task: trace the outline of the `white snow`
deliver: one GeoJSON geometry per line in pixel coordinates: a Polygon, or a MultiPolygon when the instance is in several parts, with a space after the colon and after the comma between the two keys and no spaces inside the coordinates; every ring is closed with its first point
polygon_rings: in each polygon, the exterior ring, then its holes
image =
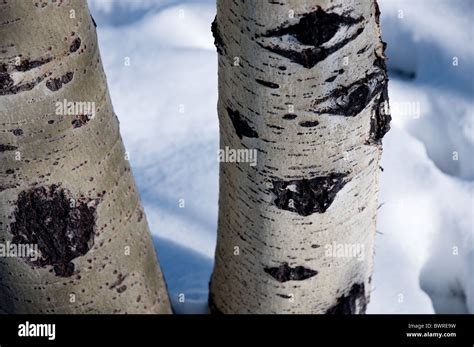
{"type": "MultiPolygon", "coordinates": [[[[391,71],[389,90],[393,121],[391,130],[384,139],[380,203],[373,284],[368,313],[431,313],[435,312],[474,313],[474,272],[473,201],[474,161],[472,157],[474,138],[473,96],[474,56],[473,32],[474,2],[467,0],[420,0],[416,1],[380,0],[383,36],[388,45],[389,67],[391,71]],[[414,79],[405,78],[414,73],[414,79]]],[[[215,12],[215,2],[207,0],[88,0],[91,11],[97,23],[101,52],[115,110],[121,122],[121,129],[145,207],[175,311],[179,313],[206,312],[207,288],[212,266],[216,235],[218,184],[217,58],[210,29],[215,12]]]]}

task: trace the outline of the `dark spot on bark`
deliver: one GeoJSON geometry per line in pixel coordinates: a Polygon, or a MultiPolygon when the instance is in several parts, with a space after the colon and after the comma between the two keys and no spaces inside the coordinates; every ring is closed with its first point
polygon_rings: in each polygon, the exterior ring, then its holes
{"type": "Polygon", "coordinates": [[[69,72],[59,78],[55,78],[49,79],[46,83],[46,87],[52,91],[56,91],[60,89],[64,85],[68,83],[73,79],[74,74],[73,72],[69,72]]]}
{"type": "Polygon", "coordinates": [[[336,87],[329,95],[314,101],[312,111],[319,114],[340,115],[340,116],[353,117],[359,114],[383,88],[384,83],[386,79],[386,74],[381,71],[377,71],[366,76],[358,80],[347,86],[336,87]]]}
{"type": "Polygon", "coordinates": [[[300,126],[305,127],[314,127],[318,125],[320,123],[317,121],[305,121],[300,123],[299,122],[300,126]]]}
{"type": "Polygon", "coordinates": [[[325,80],[325,82],[333,82],[337,77],[337,75],[336,75],[334,76],[333,76],[325,80]]]}
{"type": "Polygon", "coordinates": [[[370,121],[370,130],[368,144],[371,145],[376,144],[381,144],[381,141],[384,136],[390,129],[391,116],[388,110],[388,84],[386,81],[381,92],[372,109],[372,115],[370,121]]]}
{"type": "Polygon", "coordinates": [[[360,35],[364,29],[362,27],[351,33],[347,34],[345,38],[334,43],[333,45],[324,47],[323,44],[327,42],[336,35],[341,28],[354,26],[362,21],[363,17],[357,18],[326,12],[319,7],[315,11],[304,14],[296,24],[283,26],[275,29],[270,30],[261,36],[267,38],[277,38],[281,40],[288,36],[298,41],[300,47],[290,49],[288,44],[284,45],[280,45],[281,41],[265,42],[257,42],[263,48],[287,58],[294,62],[299,64],[306,68],[312,68],[319,62],[325,59],[330,55],[335,52],[360,35]]]}
{"type": "Polygon", "coordinates": [[[119,273],[117,277],[117,280],[113,282],[113,283],[109,285],[109,289],[113,289],[119,287],[124,281],[127,277],[129,275],[123,275],[119,273]]]}
{"type": "MultiPolygon", "coordinates": [[[[13,85],[13,80],[11,80],[11,85],[5,89],[2,90],[0,84],[0,95],[8,95],[19,94],[19,93],[31,90],[42,81],[45,77],[46,76],[39,76],[37,77],[31,81],[23,83],[17,85],[13,85]]],[[[1,76],[0,79],[1,81],[1,76]]]]}
{"type": "Polygon", "coordinates": [[[327,310],[326,314],[364,314],[366,310],[367,300],[366,300],[364,284],[362,283],[353,284],[349,292],[349,293],[338,298],[336,304],[327,310]]]}
{"type": "Polygon", "coordinates": [[[278,69],[282,71],[288,70],[287,69],[287,67],[285,66],[279,66],[278,69]]]}
{"type": "Polygon", "coordinates": [[[282,127],[275,125],[270,124],[266,124],[267,127],[274,129],[280,130],[284,130],[286,128],[282,127]]]}
{"type": "Polygon", "coordinates": [[[230,118],[235,129],[237,136],[241,139],[245,136],[250,138],[254,138],[258,137],[258,136],[257,132],[252,129],[247,122],[243,116],[237,111],[235,111],[227,107],[227,111],[230,118]]]}
{"type": "Polygon", "coordinates": [[[367,45],[358,51],[357,52],[358,55],[363,53],[367,51],[369,47],[369,45],[367,45]]]}
{"type": "Polygon", "coordinates": [[[313,248],[319,248],[320,246],[321,245],[314,244],[310,246],[313,248]]]}
{"type": "Polygon", "coordinates": [[[291,267],[286,262],[278,267],[268,267],[264,268],[265,272],[270,275],[279,282],[283,283],[289,281],[298,281],[305,280],[314,276],[318,273],[316,270],[309,269],[302,266],[297,266],[293,268],[291,267]]]}
{"type": "Polygon", "coordinates": [[[79,128],[86,124],[90,121],[90,119],[88,115],[80,114],[82,115],[76,115],[74,120],[71,123],[74,129],[75,128],[79,128]]]}
{"type": "Polygon", "coordinates": [[[290,299],[292,296],[284,294],[279,294],[277,293],[276,295],[282,298],[286,299],[290,299]]]}
{"type": "Polygon", "coordinates": [[[13,151],[17,149],[18,147],[10,145],[0,144],[0,152],[11,151],[13,151]]]}
{"type": "Polygon", "coordinates": [[[213,22],[212,21],[211,29],[214,39],[214,43],[216,47],[218,54],[225,54],[226,50],[222,36],[217,26],[217,18],[216,16],[213,22]]]}
{"type": "Polygon", "coordinates": [[[144,215],[143,211],[139,209],[138,211],[137,209],[137,222],[141,222],[144,216],[144,215]]]}
{"type": "Polygon", "coordinates": [[[23,130],[18,128],[19,129],[13,129],[12,132],[15,136],[19,136],[23,135],[23,130]]]}
{"type": "Polygon", "coordinates": [[[296,114],[287,114],[282,117],[282,118],[286,120],[292,120],[298,117],[297,116],[296,114]]]}
{"type": "Polygon", "coordinates": [[[87,253],[94,244],[96,213],[95,203],[91,199],[81,198],[73,200],[69,191],[56,185],[44,187],[37,187],[22,191],[18,196],[15,210],[13,214],[14,220],[9,227],[13,237],[13,244],[36,244],[41,254],[36,260],[25,258],[27,262],[38,267],[52,266],[56,275],[62,277],[70,277],[74,271],[74,265],[72,260],[87,253]]]}
{"type": "Polygon", "coordinates": [[[33,69],[43,65],[51,61],[53,59],[51,58],[47,58],[43,59],[31,60],[28,59],[22,60],[19,65],[15,65],[15,69],[18,71],[25,72],[33,69]]]}
{"type": "Polygon", "coordinates": [[[53,120],[48,120],[48,124],[52,124],[56,121],[53,120]]]}
{"type": "Polygon", "coordinates": [[[276,89],[280,88],[279,87],[279,85],[275,83],[270,82],[258,79],[256,79],[256,82],[260,84],[269,88],[276,89]]]}
{"type": "Polygon", "coordinates": [[[97,25],[92,15],[91,14],[91,19],[94,26],[95,27],[97,27],[97,25]]]}
{"type": "Polygon", "coordinates": [[[14,170],[12,169],[7,169],[6,172],[6,174],[13,174],[14,172],[14,170]]]}
{"type": "Polygon", "coordinates": [[[122,286],[118,288],[117,287],[117,292],[120,293],[124,293],[122,292],[126,291],[127,287],[128,286],[124,285],[122,286]]]}
{"type": "Polygon", "coordinates": [[[73,53],[77,51],[80,47],[81,43],[81,40],[78,36],[71,44],[69,49],[70,53],[73,53]]]}
{"type": "Polygon", "coordinates": [[[280,180],[273,181],[272,193],[276,196],[274,203],[278,208],[289,211],[295,212],[302,216],[307,216],[316,213],[325,213],[334,200],[337,194],[344,186],[349,181],[344,178],[348,175],[344,173],[332,173],[327,176],[320,176],[310,179],[303,179],[286,181],[280,180]]]}
{"type": "Polygon", "coordinates": [[[13,87],[14,82],[13,80],[7,72],[5,64],[1,64],[3,65],[0,65],[0,95],[10,94],[6,93],[13,87]]]}
{"type": "MultiPolygon", "coordinates": [[[[0,185],[0,192],[1,192],[8,189],[12,188],[16,188],[15,187],[14,185],[0,185]]],[[[1,222],[0,224],[1,226],[1,222]]]]}

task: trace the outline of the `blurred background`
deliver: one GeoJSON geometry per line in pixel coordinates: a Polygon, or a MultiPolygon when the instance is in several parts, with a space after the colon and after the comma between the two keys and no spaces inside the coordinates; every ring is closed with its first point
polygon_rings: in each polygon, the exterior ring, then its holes
{"type": "MultiPolygon", "coordinates": [[[[384,138],[380,201],[373,284],[368,313],[474,313],[474,243],[473,239],[474,125],[474,0],[379,0],[383,38],[388,43],[389,93],[393,121],[391,130],[384,138]]],[[[215,0],[88,0],[91,12],[96,22],[101,52],[115,111],[121,121],[121,130],[143,201],[175,312],[180,313],[206,313],[209,278],[212,270],[217,224],[218,178],[217,57],[210,29],[216,11],[215,0]]]]}

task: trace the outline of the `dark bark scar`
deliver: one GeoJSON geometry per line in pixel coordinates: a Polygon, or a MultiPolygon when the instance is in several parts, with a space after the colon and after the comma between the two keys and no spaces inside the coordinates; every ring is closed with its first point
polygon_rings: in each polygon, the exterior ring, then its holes
{"type": "Polygon", "coordinates": [[[263,271],[271,276],[276,280],[281,283],[289,281],[301,281],[313,277],[317,275],[318,271],[303,267],[304,266],[289,267],[288,263],[284,262],[278,267],[265,267],[263,271]]]}
{"type": "Polygon", "coordinates": [[[282,180],[273,180],[272,192],[275,197],[274,202],[275,206],[281,209],[297,213],[302,216],[308,216],[314,213],[324,213],[330,206],[334,200],[337,194],[345,185],[349,181],[346,177],[347,173],[332,173],[327,176],[320,176],[309,179],[298,179],[286,181],[282,180]]]}
{"type": "Polygon", "coordinates": [[[57,185],[36,187],[20,192],[13,215],[13,221],[10,225],[10,230],[13,236],[13,244],[36,244],[41,254],[36,259],[24,258],[27,262],[36,267],[52,266],[55,274],[61,277],[70,277],[74,272],[75,267],[72,260],[87,253],[93,245],[96,226],[96,207],[99,200],[83,198],[74,199],[69,191],[57,185]]]}

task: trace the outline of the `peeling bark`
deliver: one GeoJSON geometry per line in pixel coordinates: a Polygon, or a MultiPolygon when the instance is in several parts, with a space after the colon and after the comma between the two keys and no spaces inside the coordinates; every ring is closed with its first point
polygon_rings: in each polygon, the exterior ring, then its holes
{"type": "Polygon", "coordinates": [[[0,258],[0,313],[170,313],[171,309],[138,193],[120,136],[118,119],[113,112],[99,53],[95,28],[85,0],[63,1],[47,1],[40,8],[30,1],[0,1],[0,33],[2,48],[0,56],[0,242],[37,246],[39,257],[24,256],[0,258]],[[57,112],[56,103],[64,101],[92,103],[96,106],[94,117],[82,112],[57,112]],[[75,19],[69,16],[74,9],[75,19]]]}
{"type": "Polygon", "coordinates": [[[387,103],[387,78],[384,53],[385,45],[381,39],[378,8],[375,1],[355,0],[350,2],[339,0],[330,2],[324,0],[272,2],[224,1],[218,0],[217,16],[212,26],[219,55],[219,96],[220,148],[244,148],[257,151],[257,166],[251,166],[241,163],[220,165],[220,178],[218,235],[214,270],[210,287],[210,312],[229,313],[296,313],[347,314],[364,313],[369,299],[377,205],[379,163],[382,150],[381,139],[389,129],[390,115],[381,107],[387,103]],[[364,245],[364,259],[326,255],[326,246],[334,243],[364,245]],[[240,64],[233,64],[237,56],[240,64]]]}

